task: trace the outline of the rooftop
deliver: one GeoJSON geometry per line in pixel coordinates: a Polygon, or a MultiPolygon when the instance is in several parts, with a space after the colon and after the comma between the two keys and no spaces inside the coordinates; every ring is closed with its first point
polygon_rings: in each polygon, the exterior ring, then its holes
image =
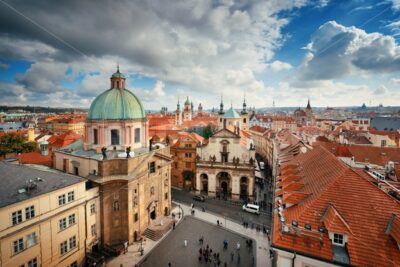
{"type": "Polygon", "coordinates": [[[287,227],[287,231],[283,231],[278,214],[274,214],[273,245],[326,260],[332,262],[346,263],[348,257],[350,265],[361,266],[395,266],[400,264],[400,254],[396,239],[386,233],[388,224],[393,214],[400,216],[400,207],[399,203],[372,184],[356,171],[348,167],[327,150],[319,146],[304,154],[300,154],[281,166],[281,173],[277,180],[281,187],[282,203],[287,205],[282,211],[287,227]],[[329,239],[328,232],[335,232],[348,235],[346,250],[336,248],[329,239]],[[306,229],[306,223],[310,226],[310,230],[306,229]],[[290,197],[302,194],[302,197],[290,197]],[[294,219],[297,226],[292,226],[294,219]]]}
{"type": "Polygon", "coordinates": [[[0,208],[16,203],[53,191],[75,184],[86,181],[85,179],[75,176],[67,174],[51,169],[43,167],[40,169],[35,168],[24,165],[19,165],[3,162],[5,161],[0,161],[0,171],[1,175],[0,184],[0,208]],[[27,185],[31,179],[32,188],[28,190],[27,185]]]}

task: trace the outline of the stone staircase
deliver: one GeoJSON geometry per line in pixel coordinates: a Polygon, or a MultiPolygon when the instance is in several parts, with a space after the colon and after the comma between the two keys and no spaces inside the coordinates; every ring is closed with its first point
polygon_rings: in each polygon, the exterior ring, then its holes
{"type": "Polygon", "coordinates": [[[155,241],[160,240],[164,233],[160,230],[156,230],[148,228],[144,231],[143,235],[152,240],[155,241]]]}
{"type": "Polygon", "coordinates": [[[168,232],[171,229],[173,221],[171,218],[166,218],[164,217],[162,225],[159,220],[145,230],[142,235],[154,241],[156,241],[162,238],[164,234],[168,232]]]}

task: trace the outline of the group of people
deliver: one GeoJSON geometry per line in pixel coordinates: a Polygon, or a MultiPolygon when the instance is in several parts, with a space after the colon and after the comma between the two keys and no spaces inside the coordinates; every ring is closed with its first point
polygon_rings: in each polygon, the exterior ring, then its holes
{"type": "MultiPolygon", "coordinates": [[[[199,250],[199,258],[198,256],[199,262],[205,261],[203,262],[208,263],[211,264],[213,261],[215,267],[221,265],[220,254],[215,251],[213,252],[212,248],[207,244],[205,248],[202,245],[199,250]]],[[[224,266],[227,266],[227,264],[225,261],[224,266]]]]}

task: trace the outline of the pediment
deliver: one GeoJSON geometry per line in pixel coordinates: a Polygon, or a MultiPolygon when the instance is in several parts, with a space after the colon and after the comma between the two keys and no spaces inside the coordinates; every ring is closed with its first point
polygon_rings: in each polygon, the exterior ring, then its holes
{"type": "Polygon", "coordinates": [[[240,138],[240,136],[227,129],[222,129],[218,131],[212,135],[212,137],[221,138],[240,138]]]}

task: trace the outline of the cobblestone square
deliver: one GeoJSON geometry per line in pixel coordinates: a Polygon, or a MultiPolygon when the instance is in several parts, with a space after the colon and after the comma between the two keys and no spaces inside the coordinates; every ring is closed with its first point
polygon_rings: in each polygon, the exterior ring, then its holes
{"type": "Polygon", "coordinates": [[[203,249],[208,244],[212,251],[220,254],[221,266],[226,262],[228,266],[253,266],[253,257],[256,245],[254,240],[252,249],[246,247],[246,237],[239,235],[227,230],[220,226],[202,221],[188,215],[155,249],[147,256],[140,266],[147,267],[167,267],[170,261],[172,267],[181,267],[214,266],[213,262],[206,264],[203,257],[201,263],[198,258],[199,254],[199,250],[202,246],[199,242],[200,236],[204,236],[203,249]],[[228,240],[228,249],[223,249],[223,241],[228,240]],[[234,252],[234,260],[231,262],[231,252],[234,252]],[[240,250],[237,250],[236,245],[238,241],[240,244],[240,250]],[[187,247],[184,246],[184,240],[187,240],[187,247]],[[238,263],[238,252],[240,255],[240,263],[238,263]]]}

